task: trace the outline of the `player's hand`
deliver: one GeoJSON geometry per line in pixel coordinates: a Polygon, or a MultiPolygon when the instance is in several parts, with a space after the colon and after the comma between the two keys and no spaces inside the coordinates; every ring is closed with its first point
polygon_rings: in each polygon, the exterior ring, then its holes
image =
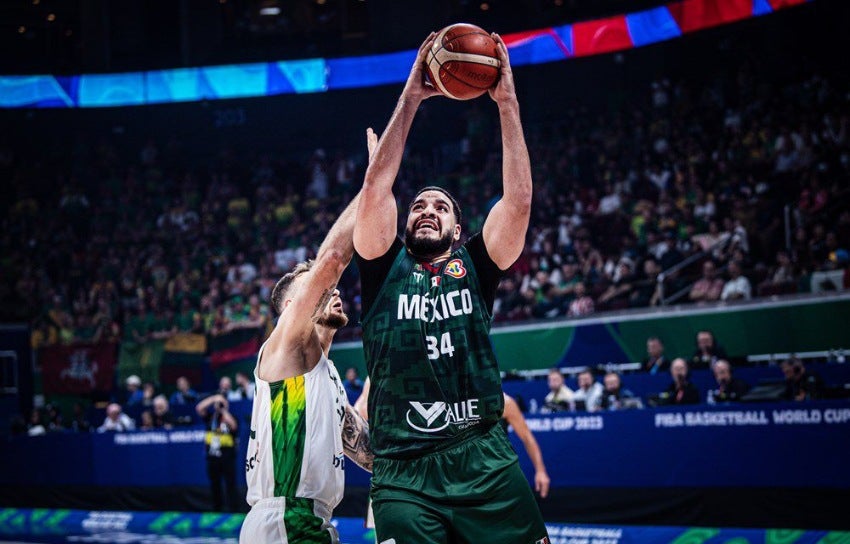
{"type": "Polygon", "coordinates": [[[431,32],[422,44],[419,49],[404,89],[402,93],[403,97],[421,101],[441,93],[431,85],[425,83],[425,70],[427,55],[431,48],[436,38],[436,33],[431,32]]]}
{"type": "Polygon", "coordinates": [[[366,131],[367,142],[367,146],[369,162],[371,162],[372,157],[377,146],[378,141],[378,137],[371,127],[368,127],[366,131]]]}
{"type": "Polygon", "coordinates": [[[545,471],[538,471],[535,474],[534,482],[535,480],[535,491],[538,492],[541,498],[546,498],[550,487],[550,479],[548,475],[545,471]]]}
{"type": "Polygon", "coordinates": [[[508,53],[506,45],[500,35],[492,32],[491,36],[497,44],[497,51],[500,62],[500,77],[495,87],[490,88],[488,92],[491,98],[498,104],[516,101],[516,97],[514,81],[508,53]]]}

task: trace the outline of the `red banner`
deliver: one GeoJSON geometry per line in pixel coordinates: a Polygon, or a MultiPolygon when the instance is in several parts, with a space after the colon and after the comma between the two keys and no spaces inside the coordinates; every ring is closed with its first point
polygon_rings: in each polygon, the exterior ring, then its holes
{"type": "Polygon", "coordinates": [[[39,350],[38,355],[42,370],[44,394],[84,394],[96,391],[107,392],[112,389],[117,361],[117,344],[107,343],[99,344],[78,344],[66,346],[52,346],[39,350]]]}

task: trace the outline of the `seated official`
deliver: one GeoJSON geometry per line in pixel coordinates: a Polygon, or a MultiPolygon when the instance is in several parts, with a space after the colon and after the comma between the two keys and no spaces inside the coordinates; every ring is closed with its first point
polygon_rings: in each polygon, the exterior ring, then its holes
{"type": "Polygon", "coordinates": [[[549,370],[548,379],[548,385],[550,392],[546,395],[542,412],[547,413],[572,410],[574,405],[573,400],[574,392],[564,384],[564,377],[558,368],[553,368],[549,370]]]}
{"type": "Polygon", "coordinates": [[[707,398],[708,403],[736,402],[749,391],[750,387],[747,383],[733,376],[731,364],[726,359],[720,359],[711,367],[717,384],[717,388],[709,391],[707,398]]]}
{"type": "Polygon", "coordinates": [[[688,364],[683,358],[678,358],[673,360],[670,369],[672,380],[666,391],[659,395],[659,404],[679,405],[698,404],[700,401],[700,394],[698,389],[690,382],[688,364]]]}
{"type": "Polygon", "coordinates": [[[633,408],[642,408],[642,402],[631,391],[622,388],[620,375],[616,372],[608,372],[604,378],[604,390],[601,398],[600,409],[612,411],[633,408]]]}

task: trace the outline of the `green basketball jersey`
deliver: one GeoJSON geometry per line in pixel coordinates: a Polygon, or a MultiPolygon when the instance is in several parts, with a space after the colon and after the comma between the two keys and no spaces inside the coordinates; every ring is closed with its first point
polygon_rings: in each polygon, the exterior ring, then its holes
{"type": "Polygon", "coordinates": [[[466,247],[459,248],[438,268],[420,264],[402,246],[371,306],[363,318],[363,343],[371,387],[368,406],[372,447],[378,457],[402,458],[417,456],[449,447],[471,436],[485,433],[502,417],[503,400],[499,370],[489,339],[491,316],[484,299],[472,259],[466,247]]]}

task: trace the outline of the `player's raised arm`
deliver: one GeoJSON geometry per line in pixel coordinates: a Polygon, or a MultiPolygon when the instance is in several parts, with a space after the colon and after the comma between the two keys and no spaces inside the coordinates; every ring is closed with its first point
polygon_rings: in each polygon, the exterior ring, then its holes
{"type": "Polygon", "coordinates": [[[503,195],[490,212],[483,227],[483,237],[490,257],[500,269],[505,270],[513,264],[522,252],[529,221],[532,198],[532,184],[530,160],[523,132],[513,78],[506,45],[500,36],[494,33],[492,36],[497,43],[501,66],[500,80],[495,88],[489,90],[489,94],[498,106],[500,118],[503,153],[503,195]]]}
{"type": "Polygon", "coordinates": [[[400,166],[407,137],[416,112],[422,101],[440,93],[424,83],[424,65],[425,57],[435,38],[432,32],[420,47],[407,81],[389,122],[379,141],[366,172],[354,234],[354,245],[359,255],[366,259],[374,259],[384,254],[390,247],[397,234],[397,210],[392,188],[400,166]]]}
{"type": "MultiPolygon", "coordinates": [[[[294,292],[288,294],[287,298],[291,310],[282,314],[273,332],[267,349],[274,349],[292,342],[305,342],[314,332],[313,327],[333,293],[341,275],[353,256],[353,234],[357,209],[362,193],[362,189],[339,216],[326,236],[319,249],[312,268],[294,292]]],[[[367,128],[367,144],[370,160],[377,145],[377,137],[372,128],[367,128]]],[[[275,309],[282,313],[283,307],[275,309]]]]}

